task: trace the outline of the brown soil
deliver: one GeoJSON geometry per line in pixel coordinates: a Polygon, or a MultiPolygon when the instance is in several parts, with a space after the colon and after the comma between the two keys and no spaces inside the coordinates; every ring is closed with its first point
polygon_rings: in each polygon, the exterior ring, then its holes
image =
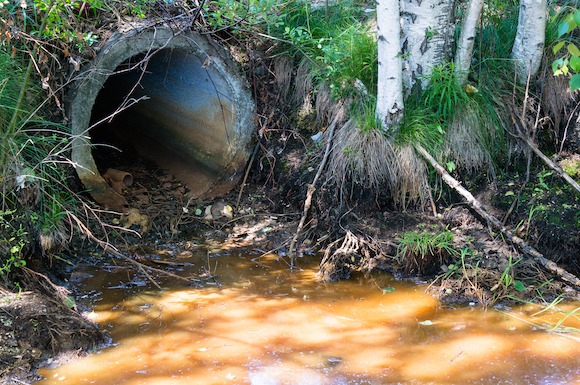
{"type": "Polygon", "coordinates": [[[0,289],[0,383],[8,385],[27,383],[35,379],[34,370],[40,363],[50,359],[52,363],[57,360],[56,355],[66,352],[66,356],[61,356],[58,360],[83,354],[89,351],[94,351],[104,340],[103,334],[99,331],[96,325],[88,321],[76,311],[66,306],[61,302],[40,293],[28,291],[19,293],[12,293],[0,289]]]}
{"type": "MultiPolygon", "coordinates": [[[[448,190],[441,193],[447,201],[434,217],[419,207],[405,212],[395,209],[386,192],[372,193],[354,186],[342,196],[332,184],[325,181],[318,185],[306,225],[299,237],[295,257],[312,253],[321,254],[320,278],[326,280],[347,279],[353,271],[389,270],[398,278],[432,283],[429,291],[448,304],[472,303],[485,306],[516,301],[548,301],[560,295],[578,299],[578,292],[527,260],[482,222],[448,190]],[[453,253],[434,252],[421,262],[421,268],[402,257],[399,246],[402,237],[409,232],[438,235],[447,231],[452,232],[453,253]]],[[[259,127],[259,149],[248,181],[238,199],[239,187],[224,197],[206,201],[189,199],[186,187],[172,175],[127,149],[124,154],[113,152],[97,154],[95,158],[103,172],[109,167],[130,172],[135,182],[122,191],[134,211],[117,214],[102,214],[102,220],[125,229],[117,234],[104,234],[98,225],[93,234],[117,246],[124,255],[143,264],[144,270],[158,256],[147,252],[147,243],[161,242],[175,245],[176,250],[186,241],[201,239],[207,244],[216,244],[221,249],[250,248],[259,253],[275,252],[290,264],[288,248],[301,216],[308,183],[312,181],[319,162],[310,137],[318,128],[300,133],[286,128],[290,119],[283,111],[269,112],[273,105],[282,106],[276,95],[262,86],[259,116],[269,117],[259,127]],[[232,219],[213,209],[230,205],[236,214],[232,219]]],[[[33,371],[38,364],[61,352],[75,355],[93,349],[103,342],[103,336],[94,325],[56,299],[41,294],[0,292],[0,382],[8,384],[34,378],[33,371]]],[[[550,191],[554,179],[538,169],[528,187],[520,190],[522,175],[501,182],[498,189],[488,185],[478,198],[496,210],[495,215],[540,250],[576,273],[580,273],[578,262],[580,223],[578,199],[564,188],[550,191]],[[534,206],[536,215],[529,215],[534,206]]],[[[77,251],[80,256],[90,254],[86,243],[78,242],[77,251]]],[[[259,60],[258,65],[269,67],[259,60]]]]}
{"type": "MultiPolygon", "coordinates": [[[[520,260],[519,253],[479,221],[465,205],[459,203],[447,208],[440,208],[437,217],[420,210],[404,212],[394,210],[384,196],[364,197],[364,193],[340,207],[333,189],[325,186],[318,189],[307,225],[299,238],[295,257],[313,253],[324,254],[319,278],[327,280],[347,279],[353,271],[369,272],[374,269],[389,270],[398,278],[432,282],[430,292],[450,305],[470,303],[486,306],[520,300],[549,301],[559,295],[578,299],[577,292],[525,259],[520,260]],[[435,235],[448,231],[452,233],[454,253],[433,255],[422,275],[418,275],[401,256],[399,246],[402,235],[411,231],[435,235]]],[[[130,203],[146,220],[129,220],[127,215],[108,215],[102,219],[127,227],[125,231],[110,239],[125,255],[147,266],[163,269],[163,265],[149,263],[160,257],[147,252],[147,243],[161,242],[174,245],[176,250],[187,240],[200,239],[223,250],[242,248],[264,253],[272,251],[288,261],[288,248],[300,218],[307,183],[314,173],[308,170],[306,157],[301,156],[302,141],[294,145],[288,144],[274,163],[284,166],[266,174],[279,176],[275,181],[265,176],[264,170],[258,170],[244,189],[238,205],[238,189],[219,199],[203,201],[188,200],[187,191],[175,178],[143,160],[107,165],[133,173],[135,183],[123,192],[130,203]],[[232,219],[215,211],[209,219],[206,208],[226,206],[236,209],[232,219]],[[139,237],[136,232],[142,232],[145,239],[139,237]]],[[[68,352],[63,359],[94,349],[103,342],[102,334],[76,311],[65,306],[63,301],[40,294],[27,292],[19,294],[1,292],[0,312],[0,381],[9,384],[34,377],[33,372],[39,363],[52,364],[59,361],[49,358],[62,352],[68,352]]],[[[488,204],[495,200],[485,198],[506,193],[489,192],[479,197],[488,204]]],[[[78,243],[78,255],[89,255],[86,244],[78,243]]],[[[496,216],[502,218],[506,210],[498,205],[496,216]]],[[[203,284],[204,278],[201,274],[195,284],[203,284]]]]}

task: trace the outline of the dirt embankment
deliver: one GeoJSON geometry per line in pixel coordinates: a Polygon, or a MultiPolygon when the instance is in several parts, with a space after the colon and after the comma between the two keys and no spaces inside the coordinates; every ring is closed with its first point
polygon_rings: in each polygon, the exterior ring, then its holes
{"type": "Polygon", "coordinates": [[[39,292],[26,291],[19,293],[14,293],[0,290],[0,383],[8,385],[26,383],[35,379],[34,371],[40,362],[50,363],[57,354],[67,352],[59,357],[61,361],[95,350],[105,341],[104,336],[97,326],[86,319],[72,308],[74,300],[70,299],[69,308],[62,302],[39,292]]]}
{"type": "MultiPolygon", "coordinates": [[[[399,278],[433,282],[429,291],[444,302],[456,305],[468,303],[488,306],[502,302],[551,300],[559,295],[577,299],[577,292],[526,259],[520,259],[520,254],[484,224],[459,199],[448,192],[448,202],[442,202],[437,215],[420,209],[403,212],[395,210],[384,196],[359,195],[340,204],[333,187],[325,185],[316,190],[314,204],[298,243],[295,257],[310,253],[320,253],[322,261],[321,278],[329,280],[347,278],[352,271],[389,270],[399,278]],[[448,242],[449,249],[434,249],[424,255],[405,253],[402,246],[411,233],[419,239],[439,239],[441,243],[448,242]]],[[[313,172],[301,140],[286,145],[277,162],[282,168],[270,170],[276,179],[270,180],[257,162],[241,194],[239,188],[222,198],[211,201],[193,201],[187,198],[187,190],[172,175],[168,175],[151,163],[140,160],[117,159],[115,166],[133,174],[136,183],[123,192],[140,217],[139,221],[131,220],[131,215],[111,215],[103,219],[128,229],[112,240],[124,255],[146,266],[164,267],[150,264],[147,255],[130,246],[136,242],[142,245],[148,242],[178,243],[194,235],[229,248],[243,248],[275,253],[288,259],[288,247],[298,225],[309,180],[313,172]],[[142,238],[129,231],[142,232],[142,238]],[[224,209],[231,206],[231,213],[224,209]]],[[[62,352],[67,352],[62,359],[96,349],[104,340],[98,329],[74,310],[74,300],[61,291],[60,299],[37,293],[24,292],[19,294],[2,291],[0,306],[0,373],[3,383],[11,384],[11,378],[32,379],[34,370],[40,362],[55,364],[50,357],[62,352]]],[[[554,234],[573,243],[580,232],[579,226],[546,228],[542,220],[550,215],[533,217],[516,231],[548,255],[552,249],[566,256],[566,250],[554,248],[558,241],[548,237],[554,234]]],[[[505,199],[490,199],[494,197],[514,198],[509,192],[510,183],[505,183],[503,188],[489,187],[478,196],[491,207],[496,203],[495,215],[500,218],[506,217],[505,199]]],[[[509,225],[529,217],[529,209],[523,203],[506,218],[509,225]]],[[[87,244],[78,242],[76,255],[88,255],[87,244]]],[[[562,259],[558,262],[574,271],[576,259],[562,259]]]]}

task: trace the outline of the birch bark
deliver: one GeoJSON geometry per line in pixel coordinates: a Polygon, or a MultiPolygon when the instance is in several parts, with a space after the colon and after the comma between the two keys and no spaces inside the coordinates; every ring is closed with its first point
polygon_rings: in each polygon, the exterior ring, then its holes
{"type": "Polygon", "coordinates": [[[466,84],[473,54],[473,50],[477,27],[480,19],[484,0],[470,0],[468,5],[467,12],[464,19],[459,40],[457,44],[457,49],[455,57],[455,68],[457,81],[462,86],[466,84]]]}
{"type": "Polygon", "coordinates": [[[402,51],[405,58],[403,70],[403,83],[406,91],[410,91],[419,78],[423,88],[427,85],[426,79],[421,76],[430,74],[432,68],[450,57],[451,48],[453,41],[453,18],[454,0],[401,0],[401,11],[403,23],[403,32],[402,51]]]}
{"type": "Polygon", "coordinates": [[[547,0],[521,0],[520,5],[518,24],[515,41],[512,50],[512,58],[514,59],[516,71],[520,83],[525,84],[528,77],[529,72],[532,77],[536,74],[540,66],[543,53],[545,38],[546,18],[547,4],[547,0]]]}
{"type": "Polygon", "coordinates": [[[400,13],[399,0],[377,0],[377,26],[378,60],[377,100],[376,111],[377,116],[381,121],[385,129],[391,129],[398,125],[403,115],[404,104],[403,99],[402,70],[402,61],[400,53],[401,45],[400,38],[401,34],[400,13]]]}

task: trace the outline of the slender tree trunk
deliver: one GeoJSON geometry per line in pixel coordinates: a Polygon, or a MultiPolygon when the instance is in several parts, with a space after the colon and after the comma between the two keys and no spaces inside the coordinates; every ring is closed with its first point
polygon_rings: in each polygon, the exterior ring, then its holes
{"type": "Polygon", "coordinates": [[[457,48],[455,60],[455,70],[458,83],[463,86],[467,81],[473,54],[473,50],[477,27],[481,14],[484,0],[470,0],[467,8],[467,12],[464,19],[459,40],[457,44],[457,48]]]}
{"type": "Polygon", "coordinates": [[[398,125],[402,119],[404,106],[403,99],[402,70],[402,61],[400,53],[401,44],[400,39],[401,32],[399,0],[377,0],[377,25],[378,57],[378,81],[376,114],[383,124],[386,129],[391,129],[398,125]]]}
{"type": "Polygon", "coordinates": [[[519,83],[526,83],[529,71],[534,77],[540,66],[543,53],[545,38],[546,18],[547,4],[547,0],[521,0],[519,14],[518,24],[515,41],[512,50],[512,57],[514,60],[519,83]]]}
{"type": "Polygon", "coordinates": [[[406,91],[410,90],[420,78],[422,87],[426,87],[426,79],[420,76],[430,74],[433,67],[449,59],[453,40],[453,21],[454,0],[401,0],[401,11],[403,22],[403,33],[402,52],[405,58],[403,70],[403,83],[406,91]]]}

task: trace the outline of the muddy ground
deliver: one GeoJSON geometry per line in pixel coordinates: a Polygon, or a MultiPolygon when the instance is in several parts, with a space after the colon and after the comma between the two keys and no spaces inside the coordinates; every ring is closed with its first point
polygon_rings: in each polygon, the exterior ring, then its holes
{"type": "MultiPolygon", "coordinates": [[[[294,258],[318,252],[322,261],[320,278],[326,280],[347,279],[352,271],[388,270],[398,278],[432,283],[428,290],[445,304],[453,305],[506,306],[522,301],[548,302],[560,296],[578,300],[578,292],[519,253],[483,222],[452,191],[442,190],[435,215],[429,208],[411,208],[403,212],[394,208],[385,197],[376,195],[336,205],[336,190],[324,185],[316,192],[314,205],[297,243],[294,258]],[[410,233],[427,237],[443,235],[451,242],[453,251],[439,250],[420,256],[402,253],[401,240],[410,233]]],[[[132,207],[124,214],[103,214],[101,220],[118,227],[105,235],[101,226],[94,226],[94,234],[103,238],[107,236],[123,255],[147,268],[164,269],[156,260],[160,255],[147,251],[159,243],[179,245],[194,239],[213,247],[276,253],[291,263],[289,247],[302,213],[307,184],[313,173],[297,171],[304,168],[305,157],[300,155],[301,140],[283,152],[277,164],[285,164],[284,170],[273,169],[264,173],[263,163],[257,162],[240,195],[239,187],[223,198],[209,200],[193,200],[188,198],[186,186],[147,160],[135,157],[103,156],[109,161],[101,164],[102,169],[112,167],[133,173],[135,183],[122,191],[132,207]],[[230,205],[233,216],[226,210],[230,205]]],[[[61,256],[70,264],[54,263],[46,278],[35,276],[39,291],[0,292],[0,382],[8,384],[26,383],[34,379],[34,369],[41,365],[50,365],[94,351],[107,342],[105,336],[75,308],[74,298],[69,294],[71,265],[88,259],[97,264],[100,257],[120,259],[119,253],[106,253],[85,239],[77,238],[61,256]]],[[[478,198],[521,237],[576,275],[580,272],[577,256],[580,252],[579,200],[552,175],[539,166],[526,186],[521,183],[521,176],[506,178],[479,190],[478,198]]],[[[201,272],[194,285],[202,285],[205,278],[201,272]]]]}

